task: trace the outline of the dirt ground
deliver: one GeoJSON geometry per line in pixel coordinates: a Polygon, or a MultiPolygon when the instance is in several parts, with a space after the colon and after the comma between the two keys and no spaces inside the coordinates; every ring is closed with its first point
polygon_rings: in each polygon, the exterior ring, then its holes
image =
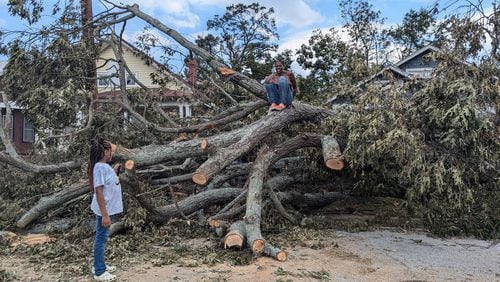
{"type": "MultiPolygon", "coordinates": [[[[398,232],[383,229],[378,231],[350,233],[343,231],[336,231],[314,243],[287,248],[288,260],[284,262],[279,262],[267,257],[259,257],[252,264],[243,266],[234,266],[227,264],[217,264],[210,266],[185,259],[181,259],[175,263],[158,267],[153,262],[138,257],[136,262],[118,266],[117,275],[120,281],[145,281],[149,282],[162,281],[447,281],[500,281],[500,243],[471,239],[436,239],[420,233],[398,232]]],[[[0,256],[0,281],[92,281],[90,275],[72,277],[65,273],[54,273],[39,263],[37,269],[33,266],[38,263],[25,258],[0,256]]],[[[209,242],[197,239],[192,244],[202,245],[209,242]]]]}

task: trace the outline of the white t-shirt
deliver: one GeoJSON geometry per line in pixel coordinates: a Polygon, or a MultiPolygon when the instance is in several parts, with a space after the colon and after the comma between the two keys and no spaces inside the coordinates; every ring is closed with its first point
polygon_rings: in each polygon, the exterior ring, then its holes
{"type": "Polygon", "coordinates": [[[118,177],[113,169],[110,165],[106,163],[99,162],[94,165],[93,174],[94,192],[91,206],[91,210],[97,215],[102,216],[97,202],[95,190],[98,189],[103,189],[104,195],[105,205],[109,216],[123,212],[122,192],[118,177]],[[96,188],[100,186],[103,186],[103,188],[96,188]]]}

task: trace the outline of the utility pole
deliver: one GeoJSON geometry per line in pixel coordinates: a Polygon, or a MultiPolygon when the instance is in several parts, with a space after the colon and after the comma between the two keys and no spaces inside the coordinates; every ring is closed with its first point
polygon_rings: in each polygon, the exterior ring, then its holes
{"type": "Polygon", "coordinates": [[[83,40],[87,50],[91,52],[92,56],[91,55],[92,62],[88,64],[88,68],[87,76],[91,82],[87,83],[92,94],[92,98],[95,99],[97,95],[97,84],[96,65],[96,61],[94,57],[95,48],[94,37],[94,31],[92,23],[93,18],[92,5],[92,0],[80,0],[81,6],[82,19],[83,35],[83,40]]]}

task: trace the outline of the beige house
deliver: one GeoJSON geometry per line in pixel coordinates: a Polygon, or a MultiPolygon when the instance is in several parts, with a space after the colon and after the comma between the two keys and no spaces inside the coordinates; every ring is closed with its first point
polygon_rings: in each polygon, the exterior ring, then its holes
{"type": "MultiPolygon", "coordinates": [[[[190,100],[194,93],[192,87],[183,79],[179,76],[169,71],[165,66],[148,56],[128,42],[122,40],[123,58],[132,74],[126,73],[126,89],[134,89],[142,87],[133,79],[132,75],[146,87],[153,90],[155,95],[159,95],[161,98],[160,106],[169,112],[176,112],[180,118],[190,117],[192,114],[192,104],[190,100]],[[165,81],[164,86],[154,83],[153,77],[158,77],[165,81]]],[[[119,69],[118,62],[112,47],[107,44],[101,47],[100,56],[96,63],[97,71],[97,89],[99,95],[116,95],[120,89],[119,69]]]]}

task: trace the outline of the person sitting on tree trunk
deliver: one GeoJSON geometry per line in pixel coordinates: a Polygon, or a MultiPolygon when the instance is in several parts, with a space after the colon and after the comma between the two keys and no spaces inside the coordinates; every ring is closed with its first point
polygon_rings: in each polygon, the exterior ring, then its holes
{"type": "Polygon", "coordinates": [[[271,104],[270,110],[276,110],[280,111],[287,107],[289,107],[292,105],[292,101],[296,94],[297,94],[298,90],[294,74],[289,70],[284,70],[283,60],[278,57],[275,61],[275,72],[267,77],[264,82],[265,87],[267,92],[268,100],[271,104]]]}

